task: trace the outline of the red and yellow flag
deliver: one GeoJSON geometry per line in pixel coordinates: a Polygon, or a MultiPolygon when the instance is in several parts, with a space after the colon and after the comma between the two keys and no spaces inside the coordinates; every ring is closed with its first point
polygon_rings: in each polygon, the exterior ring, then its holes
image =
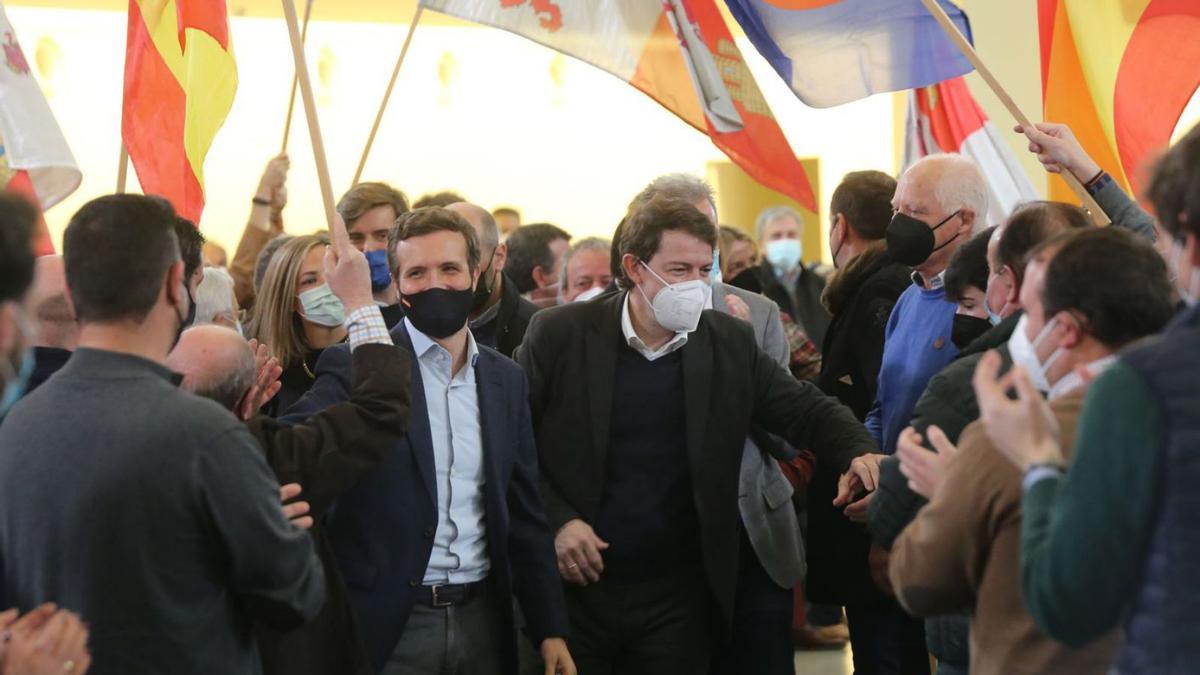
{"type": "Polygon", "coordinates": [[[145,193],[165,196],[182,216],[198,223],[204,204],[203,162],[215,136],[231,108],[237,86],[237,73],[229,32],[225,0],[130,0],[128,22],[122,136],[145,193]]]}
{"type": "MultiPolygon", "coordinates": [[[[1137,193],[1145,177],[1143,164],[1158,150],[1166,147],[1183,110],[1200,83],[1200,1],[1186,0],[1039,0],[1044,119],[1068,124],[1090,155],[1126,189],[1137,193]]],[[[1075,201],[1062,179],[1054,177],[1051,186],[1051,198],[1075,201]]]]}
{"type": "Polygon", "coordinates": [[[419,0],[422,6],[464,19],[507,30],[602,68],[637,88],[695,128],[709,136],[713,143],[757,182],[790,197],[809,210],[818,210],[811,184],[748,69],[715,0],[419,0]]]}

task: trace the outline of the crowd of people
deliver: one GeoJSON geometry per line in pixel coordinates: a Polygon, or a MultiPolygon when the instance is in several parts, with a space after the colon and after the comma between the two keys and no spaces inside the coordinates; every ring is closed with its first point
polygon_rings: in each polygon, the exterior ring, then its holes
{"type": "Polygon", "coordinates": [[[857,675],[1191,673],[1200,659],[1190,626],[1200,545],[1194,522],[1200,447],[1200,126],[1168,150],[1154,168],[1143,208],[1087,155],[1066,126],[1018,128],[1049,172],[1071,172],[1097,201],[1110,227],[1070,203],[1021,204],[1002,222],[987,222],[989,187],[974,161],[956,154],[926,156],[896,178],[874,170],[848,173],[830,196],[829,267],[805,263],[803,216],[786,205],[765,209],[754,224],[722,224],[711,187],[689,174],[660,175],[634,197],[611,239],[578,238],[550,223],[523,224],[515,208],[487,209],[449,191],[416,200],[384,182],[359,183],[340,198],[331,227],[305,235],[285,226],[288,157],[269,161],[232,258],[159,197],[121,194],[93,199],[70,218],[60,256],[32,256],[36,210],[16,196],[0,200],[0,609],[0,675],[179,673],[555,675],[792,675],[796,643],[841,646],[848,638],[857,675]]]}

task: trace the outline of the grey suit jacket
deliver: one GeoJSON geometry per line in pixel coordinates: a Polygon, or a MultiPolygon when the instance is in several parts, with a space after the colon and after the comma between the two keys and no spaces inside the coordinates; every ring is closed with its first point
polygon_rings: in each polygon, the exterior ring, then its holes
{"type": "MultiPolygon", "coordinates": [[[[749,540],[765,570],[775,583],[785,588],[791,588],[803,580],[806,570],[805,556],[798,520],[791,502],[793,490],[774,458],[747,437],[740,468],[739,491],[739,511],[749,540]]],[[[725,284],[714,284],[712,291],[713,309],[729,314],[725,299],[727,295],[733,295],[743,300],[750,308],[751,322],[758,345],[785,369],[790,355],[777,304],[768,298],[725,284]]]]}

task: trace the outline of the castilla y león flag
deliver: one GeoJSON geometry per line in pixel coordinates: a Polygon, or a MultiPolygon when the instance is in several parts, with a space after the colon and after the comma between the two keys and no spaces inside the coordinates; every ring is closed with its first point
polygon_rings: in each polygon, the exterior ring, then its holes
{"type": "MultiPolygon", "coordinates": [[[[44,96],[16,39],[16,33],[0,3],[0,41],[3,47],[3,61],[0,65],[0,188],[22,194],[44,211],[62,200],[77,188],[81,181],[81,173],[44,96]]],[[[40,255],[54,252],[45,224],[41,222],[35,238],[35,250],[40,255]]]]}
{"type": "Polygon", "coordinates": [[[818,210],[810,182],[772,114],[745,62],[714,0],[421,0],[422,6],[467,20],[504,29],[599,67],[641,90],[686,122],[709,135],[714,144],[759,183],[793,198],[807,209],[818,210]]]}
{"type": "Polygon", "coordinates": [[[129,5],[122,136],[144,192],[166,197],[183,217],[198,223],[204,204],[203,162],[232,105],[237,86],[237,73],[230,39],[225,0],[131,0],[129,5]]]}
{"type": "MultiPolygon", "coordinates": [[[[1128,190],[1139,191],[1144,161],[1167,146],[1176,124],[1200,82],[1200,1],[1186,0],[1038,0],[1044,113],[1045,120],[1067,124],[1091,156],[1128,190]]],[[[1052,196],[1069,199],[1066,184],[1056,177],[1050,184],[1052,196]]]]}
{"type": "Polygon", "coordinates": [[[925,156],[945,152],[961,153],[975,160],[986,178],[990,194],[987,224],[1001,224],[1016,206],[1038,198],[1033,186],[1014,155],[973,97],[964,79],[957,77],[931,86],[910,90],[906,140],[905,167],[925,156]]]}

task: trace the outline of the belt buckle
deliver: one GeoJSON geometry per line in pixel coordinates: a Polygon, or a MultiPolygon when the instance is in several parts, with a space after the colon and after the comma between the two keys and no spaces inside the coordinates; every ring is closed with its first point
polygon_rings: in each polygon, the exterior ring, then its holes
{"type": "Polygon", "coordinates": [[[450,601],[443,601],[440,597],[439,590],[443,585],[434,585],[430,587],[431,591],[431,597],[432,599],[431,606],[435,608],[442,608],[451,606],[454,603],[450,601]]]}

